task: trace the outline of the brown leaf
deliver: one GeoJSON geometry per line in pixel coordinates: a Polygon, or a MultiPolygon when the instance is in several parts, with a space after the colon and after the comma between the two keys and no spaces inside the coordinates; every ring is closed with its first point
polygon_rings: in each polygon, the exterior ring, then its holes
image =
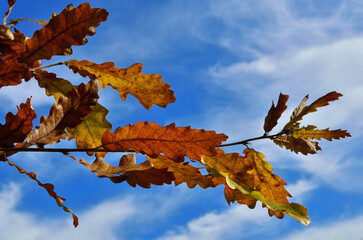
{"type": "Polygon", "coordinates": [[[26,75],[27,71],[26,66],[23,64],[19,63],[14,59],[8,59],[10,60],[5,60],[5,62],[0,62],[0,88],[4,86],[8,86],[12,85],[12,86],[20,84],[22,81],[21,79],[26,75]]]}
{"type": "Polygon", "coordinates": [[[140,122],[130,126],[130,124],[123,128],[120,127],[116,129],[114,133],[106,131],[102,139],[102,147],[109,151],[127,151],[131,149],[135,150],[136,153],[143,153],[153,158],[157,157],[162,153],[167,157],[177,162],[182,162],[185,155],[192,159],[200,159],[202,154],[204,155],[211,156],[216,154],[215,147],[219,145],[229,137],[223,134],[218,134],[214,131],[209,131],[192,129],[189,127],[175,127],[175,124],[171,124],[165,127],[160,126],[155,123],[140,122]]]}
{"type": "Polygon", "coordinates": [[[276,106],[275,108],[274,103],[273,101],[272,104],[272,105],[269,111],[267,117],[266,115],[264,126],[264,130],[266,133],[271,131],[277,124],[278,119],[280,118],[282,114],[286,109],[287,108],[286,103],[288,101],[289,97],[289,95],[285,95],[281,93],[280,93],[277,105],[276,106]]]}
{"type": "Polygon", "coordinates": [[[22,103],[19,108],[17,106],[18,111],[16,115],[10,112],[5,116],[6,124],[4,125],[0,124],[0,147],[13,147],[15,143],[24,141],[28,133],[33,129],[33,125],[32,121],[36,118],[36,114],[30,103],[30,98],[28,98],[26,104],[22,103]]]}
{"type": "Polygon", "coordinates": [[[218,177],[211,175],[202,175],[199,169],[201,169],[188,164],[178,163],[164,156],[160,156],[156,158],[150,158],[149,160],[153,167],[157,169],[162,169],[167,168],[169,172],[172,172],[175,178],[174,182],[176,186],[180,184],[185,182],[189,188],[193,188],[197,185],[204,189],[211,187],[215,187],[225,183],[225,177],[218,177]]]}
{"type": "Polygon", "coordinates": [[[40,120],[40,126],[35,129],[35,131],[29,134],[26,139],[28,143],[40,146],[47,144],[53,144],[59,142],[59,140],[63,138],[70,139],[72,136],[68,133],[67,128],[73,128],[83,122],[82,118],[92,112],[92,107],[97,103],[99,87],[97,81],[90,81],[87,85],[83,84],[80,84],[77,89],[72,88],[68,93],[66,97],[62,95],[59,97],[58,104],[54,104],[51,109],[48,117],[42,116],[40,120]]]}
{"type": "Polygon", "coordinates": [[[160,80],[163,78],[157,74],[142,74],[142,64],[138,63],[131,66],[125,69],[116,68],[114,63],[110,62],[99,64],[92,63],[86,60],[81,61],[71,60],[66,64],[70,69],[84,77],[88,76],[92,80],[98,79],[102,87],[105,88],[109,85],[118,91],[122,100],[126,100],[127,96],[129,93],[136,97],[143,106],[147,109],[150,109],[154,103],[155,104],[161,107],[165,107],[170,103],[175,101],[174,91],[170,90],[170,85],[160,80]]]}
{"type": "Polygon", "coordinates": [[[292,128],[295,124],[297,122],[301,120],[306,114],[317,111],[317,108],[329,105],[329,102],[332,101],[338,100],[343,95],[334,91],[333,91],[318,99],[308,106],[304,106],[306,101],[308,98],[308,96],[305,97],[301,103],[298,108],[295,109],[291,117],[291,120],[284,126],[284,130],[288,130],[292,128]]]}
{"type": "Polygon", "coordinates": [[[305,139],[307,138],[321,140],[323,137],[327,140],[332,141],[332,139],[338,139],[347,137],[351,137],[351,135],[345,130],[337,129],[339,130],[329,130],[329,128],[322,130],[316,129],[316,126],[310,125],[306,126],[308,127],[303,127],[293,132],[292,135],[295,138],[300,138],[300,137],[305,139]]]}
{"type": "Polygon", "coordinates": [[[26,49],[25,45],[26,41],[26,38],[23,33],[19,32],[17,29],[15,33],[11,32],[10,28],[8,28],[2,25],[0,25],[0,50],[1,56],[8,60],[9,56],[4,56],[7,54],[13,57],[17,58],[20,54],[24,53],[26,49]]]}
{"type": "Polygon", "coordinates": [[[8,163],[10,166],[14,166],[19,172],[20,173],[27,175],[29,178],[37,182],[39,186],[43,187],[48,192],[49,196],[53,197],[56,201],[58,206],[63,208],[64,211],[72,213],[73,220],[73,224],[76,228],[78,225],[78,219],[76,215],[74,215],[73,211],[65,206],[64,207],[63,203],[65,200],[64,198],[58,195],[54,192],[54,185],[49,183],[44,183],[46,184],[41,183],[36,177],[36,174],[32,172],[29,172],[29,173],[19,166],[11,161],[6,157],[3,155],[2,155],[8,163]]]}
{"type": "Polygon", "coordinates": [[[275,144],[281,147],[285,147],[287,149],[296,153],[301,153],[305,155],[310,154],[314,154],[318,152],[316,151],[321,150],[321,149],[317,142],[314,142],[310,140],[312,139],[307,139],[299,137],[300,138],[294,138],[293,136],[289,135],[283,135],[277,137],[273,140],[275,144]]]}
{"type": "Polygon", "coordinates": [[[33,37],[26,42],[26,51],[24,55],[20,60],[28,65],[32,65],[36,61],[42,59],[51,59],[52,56],[57,55],[70,55],[72,52],[71,45],[79,46],[85,44],[87,41],[86,36],[91,36],[95,34],[95,27],[99,26],[99,24],[107,19],[108,13],[105,9],[91,8],[89,3],[84,3],[74,9],[72,4],[68,5],[60,14],[53,17],[51,19],[47,25],[34,33],[33,37]]]}

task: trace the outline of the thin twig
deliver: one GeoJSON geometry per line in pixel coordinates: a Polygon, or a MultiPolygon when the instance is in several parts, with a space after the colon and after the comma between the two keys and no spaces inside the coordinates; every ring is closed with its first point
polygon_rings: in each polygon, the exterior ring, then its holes
{"type": "Polygon", "coordinates": [[[15,19],[11,19],[10,22],[9,27],[13,27],[21,21],[25,21],[23,20],[27,21],[37,23],[43,26],[47,25],[48,22],[47,21],[37,20],[25,19],[27,18],[22,17],[22,18],[15,19]]]}
{"type": "Polygon", "coordinates": [[[29,71],[35,71],[41,69],[48,68],[59,65],[63,65],[67,63],[67,61],[63,61],[65,62],[60,62],[44,66],[42,66],[34,68],[29,69],[29,71]]]}

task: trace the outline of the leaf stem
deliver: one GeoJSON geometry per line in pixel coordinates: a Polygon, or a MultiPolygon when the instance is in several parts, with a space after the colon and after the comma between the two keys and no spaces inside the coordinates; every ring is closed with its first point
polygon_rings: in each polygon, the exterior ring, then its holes
{"type": "Polygon", "coordinates": [[[224,144],[219,145],[218,147],[224,147],[238,145],[245,145],[252,141],[254,141],[264,139],[273,139],[282,134],[284,133],[280,132],[279,133],[272,135],[267,135],[265,134],[259,137],[252,138],[237,142],[232,143],[224,144]]]}
{"type": "Polygon", "coordinates": [[[29,71],[35,71],[41,69],[48,68],[59,65],[63,65],[67,63],[67,61],[63,61],[65,62],[60,62],[44,66],[42,66],[34,68],[29,69],[29,71]]]}

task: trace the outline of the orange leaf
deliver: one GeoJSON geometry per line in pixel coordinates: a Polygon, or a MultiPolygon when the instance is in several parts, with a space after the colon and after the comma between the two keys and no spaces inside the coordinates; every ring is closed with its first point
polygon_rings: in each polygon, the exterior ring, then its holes
{"type": "Polygon", "coordinates": [[[118,127],[113,134],[109,130],[104,133],[102,140],[102,147],[109,151],[127,151],[131,149],[136,150],[134,152],[146,154],[153,158],[157,157],[162,153],[167,157],[177,162],[182,162],[185,155],[192,159],[200,159],[202,154],[204,155],[211,156],[216,154],[215,147],[219,145],[229,137],[223,134],[218,134],[214,131],[209,131],[192,129],[189,127],[175,127],[175,124],[171,124],[165,127],[160,126],[155,123],[141,122],[132,125],[128,124],[125,128],[118,127]]]}
{"type": "Polygon", "coordinates": [[[77,46],[85,44],[87,41],[86,36],[91,36],[95,34],[95,27],[99,26],[100,22],[107,20],[108,13],[105,9],[95,8],[91,8],[89,3],[83,3],[75,9],[72,4],[68,5],[60,14],[53,17],[51,19],[47,25],[34,33],[33,37],[26,42],[26,51],[21,60],[28,65],[32,65],[36,61],[42,59],[50,59],[55,55],[70,55],[72,52],[71,46],[73,45],[77,46]]]}
{"type": "Polygon", "coordinates": [[[156,158],[150,158],[149,160],[153,167],[158,169],[162,169],[167,168],[169,172],[173,173],[175,178],[174,182],[176,186],[180,184],[185,182],[189,188],[193,188],[197,185],[204,189],[211,187],[215,187],[225,183],[225,177],[218,177],[211,175],[202,175],[198,168],[193,166],[189,164],[178,163],[164,156],[160,156],[156,158]]]}
{"type": "Polygon", "coordinates": [[[67,66],[75,72],[84,77],[88,76],[92,80],[98,79],[102,87],[105,88],[109,85],[118,91],[122,100],[126,100],[127,96],[129,93],[136,97],[139,101],[146,109],[150,109],[153,104],[155,104],[161,107],[165,107],[170,103],[174,102],[175,100],[174,92],[169,89],[170,85],[160,80],[163,78],[157,74],[148,74],[146,75],[142,73],[142,64],[138,63],[131,66],[125,69],[116,68],[114,63],[110,62],[99,64],[92,63],[86,60],[81,61],[73,60],[67,61],[67,66]]]}
{"type": "Polygon", "coordinates": [[[0,25],[0,52],[5,59],[9,57],[4,55],[8,54],[11,56],[16,57],[25,52],[26,48],[26,46],[25,48],[26,38],[23,33],[19,32],[17,29],[15,33],[11,32],[10,28],[6,27],[7,26],[0,25]]]}
{"type": "Polygon", "coordinates": [[[53,144],[59,142],[60,139],[65,138],[70,139],[71,135],[67,132],[66,128],[74,128],[84,121],[81,119],[92,112],[92,107],[97,103],[99,87],[97,81],[90,81],[87,85],[83,84],[80,84],[77,89],[73,88],[69,91],[66,97],[62,95],[59,97],[58,104],[54,104],[50,110],[49,118],[42,116],[40,120],[40,126],[35,129],[35,131],[29,134],[26,139],[29,144],[36,144],[40,146],[47,144],[53,144]]]}
{"type": "Polygon", "coordinates": [[[26,66],[23,64],[19,63],[14,59],[9,59],[4,62],[0,62],[0,88],[4,86],[17,85],[21,83],[22,81],[21,79],[26,75],[27,71],[26,66]]]}
{"type": "Polygon", "coordinates": [[[0,124],[0,146],[5,147],[13,147],[15,142],[23,142],[29,132],[33,129],[33,125],[32,121],[36,118],[36,114],[30,103],[30,99],[28,98],[26,104],[22,103],[19,108],[17,106],[18,111],[16,115],[10,112],[5,116],[6,124],[4,125],[0,124]]]}
{"type": "Polygon", "coordinates": [[[295,124],[297,122],[301,120],[302,120],[303,116],[309,113],[317,111],[317,108],[329,105],[329,102],[332,101],[338,100],[343,95],[334,91],[333,91],[320,98],[315,101],[310,105],[304,107],[305,103],[308,98],[308,96],[305,97],[301,103],[298,108],[295,109],[292,116],[291,117],[290,121],[284,126],[284,130],[288,130],[292,128],[295,124]]]}
{"type": "Polygon", "coordinates": [[[280,93],[277,105],[276,106],[275,108],[274,103],[272,100],[272,105],[269,111],[267,117],[266,115],[264,126],[264,130],[266,133],[271,131],[277,124],[278,119],[280,118],[282,114],[286,109],[287,108],[286,103],[289,98],[289,95],[285,95],[281,93],[280,93]]]}

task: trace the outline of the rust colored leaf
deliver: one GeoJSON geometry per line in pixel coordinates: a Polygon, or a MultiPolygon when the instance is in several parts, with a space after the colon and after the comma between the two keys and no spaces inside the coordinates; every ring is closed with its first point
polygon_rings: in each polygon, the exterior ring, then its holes
{"type": "Polygon", "coordinates": [[[2,155],[8,163],[11,166],[15,167],[19,172],[19,173],[27,175],[29,178],[37,182],[39,186],[43,187],[47,192],[48,192],[49,196],[53,197],[56,201],[58,206],[62,208],[63,208],[63,210],[72,214],[74,228],[78,226],[78,217],[74,214],[72,210],[66,207],[63,203],[65,200],[64,198],[58,195],[54,192],[54,185],[49,183],[44,183],[46,184],[41,183],[36,177],[36,174],[32,172],[28,172],[26,171],[22,168],[8,159],[8,158],[3,155],[2,155]]]}
{"type": "Polygon", "coordinates": [[[59,15],[52,17],[47,25],[34,33],[33,37],[26,42],[26,51],[21,60],[28,65],[32,65],[36,61],[42,59],[50,59],[55,55],[70,55],[72,52],[71,46],[77,46],[85,44],[87,41],[86,36],[91,36],[95,34],[95,27],[99,26],[99,24],[107,19],[108,13],[105,9],[95,8],[91,8],[89,3],[83,3],[75,9],[72,4],[68,5],[59,15]]]}
{"type": "Polygon", "coordinates": [[[26,75],[27,71],[26,66],[23,64],[19,63],[14,59],[9,59],[4,62],[0,62],[0,88],[4,86],[8,86],[12,85],[12,86],[20,84],[22,81],[21,79],[26,75]]]}
{"type": "Polygon", "coordinates": [[[51,109],[48,117],[42,116],[40,120],[40,126],[35,129],[35,131],[29,134],[26,139],[28,143],[42,146],[46,144],[53,144],[59,142],[60,139],[64,138],[69,139],[72,137],[67,130],[67,128],[74,128],[83,122],[82,118],[91,113],[92,111],[92,106],[96,105],[98,97],[99,86],[97,81],[90,81],[87,85],[83,84],[79,85],[77,89],[72,88],[68,93],[66,97],[62,95],[59,97],[58,104],[54,104],[51,109]]]}
{"type": "Polygon", "coordinates": [[[20,104],[20,107],[17,107],[18,111],[16,115],[10,112],[5,116],[6,124],[4,125],[0,124],[0,147],[13,147],[15,143],[24,141],[28,133],[33,129],[33,125],[32,121],[36,118],[36,114],[30,103],[30,99],[27,99],[27,102],[20,104]]]}
{"type": "Polygon", "coordinates": [[[314,142],[307,138],[307,139],[299,137],[300,138],[296,138],[290,135],[281,135],[283,136],[279,136],[273,140],[275,144],[281,147],[285,147],[287,149],[296,153],[301,153],[305,155],[310,154],[314,154],[318,152],[316,151],[321,150],[321,149],[317,142],[314,142]]]}
{"type": "Polygon", "coordinates": [[[156,158],[150,158],[149,160],[153,167],[157,169],[162,169],[167,168],[169,172],[172,172],[175,178],[174,182],[176,186],[182,183],[186,183],[189,188],[193,188],[197,185],[204,189],[211,187],[215,187],[222,184],[225,184],[225,177],[218,177],[211,175],[202,175],[199,169],[201,169],[188,164],[178,163],[164,156],[160,156],[156,158]]]}
{"type": "Polygon", "coordinates": [[[170,85],[160,80],[163,78],[157,74],[142,74],[142,64],[138,63],[131,66],[125,69],[116,68],[114,63],[110,62],[99,64],[92,63],[86,60],[80,61],[74,60],[70,60],[67,64],[70,69],[84,77],[88,76],[92,80],[98,79],[102,87],[105,88],[109,85],[118,91],[122,100],[126,100],[127,96],[129,93],[136,97],[143,106],[147,109],[150,109],[154,103],[155,104],[161,107],[165,107],[170,103],[175,101],[174,91],[170,90],[170,85]]]}
{"type": "Polygon", "coordinates": [[[167,157],[177,162],[182,162],[185,155],[192,159],[200,159],[202,155],[212,156],[216,154],[215,147],[219,145],[229,137],[223,134],[218,134],[214,131],[209,131],[192,129],[189,127],[175,127],[175,124],[171,124],[165,127],[160,126],[155,123],[140,122],[130,126],[130,124],[123,128],[120,127],[116,129],[114,133],[106,131],[102,139],[102,147],[109,151],[127,151],[131,149],[135,150],[136,153],[143,153],[153,158],[157,157],[162,153],[167,157]]]}
{"type": "Polygon", "coordinates": [[[288,130],[292,128],[296,122],[300,121],[306,114],[317,111],[317,108],[329,105],[329,102],[332,101],[338,100],[343,95],[334,91],[333,91],[318,99],[308,106],[304,106],[306,101],[308,98],[308,96],[305,97],[301,103],[298,108],[295,109],[292,116],[291,115],[291,120],[284,126],[284,130],[288,130]]]}
{"type": "Polygon", "coordinates": [[[152,184],[156,185],[171,184],[175,179],[173,173],[167,171],[167,168],[159,169],[153,168],[149,161],[146,161],[140,164],[136,165],[136,160],[133,154],[124,155],[120,160],[119,166],[116,167],[111,165],[104,162],[104,158],[96,155],[96,159],[92,164],[88,164],[85,160],[81,159],[79,160],[72,156],[68,155],[78,162],[86,166],[90,171],[95,173],[98,177],[105,177],[109,178],[112,182],[116,183],[120,183],[126,181],[130,185],[134,187],[138,185],[145,188],[150,188],[152,184]]]}
{"type": "MultiPolygon", "coordinates": [[[[19,32],[17,29],[15,33],[12,33],[10,29],[7,29],[10,31],[11,35],[10,37],[4,33],[0,30],[0,50],[1,56],[7,59],[11,56],[14,58],[16,58],[20,55],[25,52],[26,48],[25,46],[26,40],[26,38],[23,33],[19,32]]],[[[5,26],[0,25],[0,29],[5,26]]]]}
{"type": "Polygon", "coordinates": [[[289,95],[285,95],[281,93],[280,93],[277,105],[276,104],[276,108],[273,101],[272,104],[272,105],[269,111],[267,117],[266,115],[264,126],[264,130],[266,133],[271,131],[277,124],[278,120],[286,109],[287,108],[286,103],[288,101],[289,97],[289,95]]]}
{"type": "Polygon", "coordinates": [[[224,193],[225,194],[225,198],[228,204],[232,203],[236,201],[240,204],[242,204],[246,205],[251,209],[255,208],[257,201],[254,197],[250,196],[251,195],[244,194],[240,191],[239,190],[230,188],[226,183],[224,193]]]}
{"type": "Polygon", "coordinates": [[[332,139],[338,139],[347,137],[351,137],[351,135],[345,130],[337,129],[339,130],[329,130],[329,128],[322,130],[320,130],[316,129],[316,126],[310,125],[306,126],[308,127],[303,127],[293,132],[292,135],[295,138],[302,138],[307,139],[307,138],[320,140],[323,138],[327,140],[332,141],[332,139]]]}

